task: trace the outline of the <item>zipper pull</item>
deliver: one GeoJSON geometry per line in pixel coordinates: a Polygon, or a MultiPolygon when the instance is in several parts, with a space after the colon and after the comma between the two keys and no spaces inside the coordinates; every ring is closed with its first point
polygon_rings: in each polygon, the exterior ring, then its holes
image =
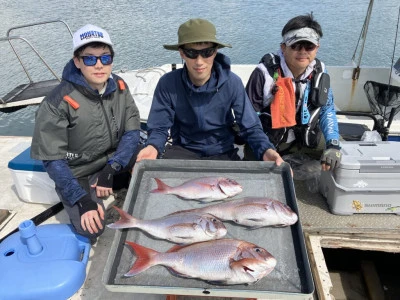
{"type": "Polygon", "coordinates": [[[113,122],[116,127],[116,131],[117,139],[119,138],[119,128],[117,123],[113,112],[113,108],[112,107],[110,108],[113,122]]]}

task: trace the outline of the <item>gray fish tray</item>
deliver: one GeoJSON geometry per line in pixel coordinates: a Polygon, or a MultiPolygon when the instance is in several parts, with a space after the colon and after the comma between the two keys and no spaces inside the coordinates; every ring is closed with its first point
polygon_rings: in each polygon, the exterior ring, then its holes
{"type": "MultiPolygon", "coordinates": [[[[154,238],[137,228],[117,230],[113,241],[103,275],[103,282],[108,290],[114,292],[190,295],[224,297],[291,299],[312,299],[314,287],[300,221],[291,226],[279,228],[267,227],[252,230],[234,223],[224,222],[228,231],[226,238],[234,238],[249,241],[266,249],[278,260],[275,269],[268,275],[252,285],[233,285],[223,286],[210,284],[202,280],[182,278],[173,275],[163,266],[155,266],[133,277],[124,277],[136,259],[134,252],[124,242],[131,241],[164,253],[175,244],[154,238]]],[[[207,176],[222,176],[232,178],[244,187],[242,192],[231,199],[254,196],[269,197],[285,203],[298,214],[295,192],[289,165],[285,163],[279,167],[269,162],[250,162],[159,160],[141,161],[135,166],[130,185],[123,207],[129,214],[141,219],[154,219],[176,211],[200,207],[216,203],[212,202],[205,204],[192,200],[184,200],[172,195],[149,193],[158,186],[153,178],[159,178],[170,186],[177,186],[190,179],[207,176]]]]}

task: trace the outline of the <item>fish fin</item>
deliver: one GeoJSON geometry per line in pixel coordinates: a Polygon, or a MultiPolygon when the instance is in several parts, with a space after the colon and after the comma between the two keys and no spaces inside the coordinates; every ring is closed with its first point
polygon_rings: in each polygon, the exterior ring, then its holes
{"type": "Polygon", "coordinates": [[[198,225],[194,223],[182,223],[180,224],[176,224],[168,227],[168,231],[173,235],[176,237],[184,240],[185,239],[193,239],[193,230],[195,230],[198,225]],[[181,234],[182,235],[178,236],[174,233],[179,232],[183,233],[187,232],[189,234],[185,235],[181,234]],[[187,228],[190,230],[185,230],[187,228]]]}
{"type": "Polygon", "coordinates": [[[167,268],[171,274],[179,277],[189,278],[193,278],[194,277],[187,274],[185,274],[178,272],[175,270],[171,268],[167,268]]]}
{"type": "Polygon", "coordinates": [[[117,211],[120,215],[121,219],[118,221],[107,225],[107,227],[114,229],[132,228],[136,227],[137,219],[132,216],[123,210],[115,206],[112,207],[117,210],[117,211]]]}
{"type": "Polygon", "coordinates": [[[198,210],[196,209],[189,209],[187,210],[182,210],[174,212],[171,213],[166,216],[176,215],[189,212],[195,212],[198,210]]]}
{"type": "Polygon", "coordinates": [[[125,243],[129,245],[133,250],[136,254],[137,258],[130,270],[123,276],[128,277],[134,276],[146,270],[154,265],[155,265],[152,258],[158,254],[160,252],[158,252],[154,250],[140,245],[133,242],[126,241],[125,243]]]}
{"type": "Polygon", "coordinates": [[[157,189],[153,189],[153,190],[149,192],[154,193],[168,193],[168,192],[171,188],[171,187],[164,183],[164,182],[157,178],[154,178],[157,184],[157,189]]]}
{"type": "Polygon", "coordinates": [[[267,227],[266,225],[261,225],[257,226],[247,227],[247,230],[255,230],[260,228],[267,227]]]}
{"type": "Polygon", "coordinates": [[[252,262],[252,263],[256,260],[254,259],[249,258],[245,258],[237,261],[232,261],[230,264],[230,268],[233,269],[239,268],[243,270],[242,271],[247,273],[248,272],[253,272],[254,270],[247,266],[247,262],[252,262]]]}
{"type": "Polygon", "coordinates": [[[227,282],[225,281],[221,281],[223,280],[219,281],[207,281],[206,279],[206,282],[210,283],[208,284],[217,285],[227,285],[227,282]]]}
{"type": "Polygon", "coordinates": [[[175,252],[181,250],[181,249],[191,245],[191,244],[187,245],[175,245],[168,250],[167,252],[175,252]]]}
{"type": "Polygon", "coordinates": [[[274,225],[271,227],[280,228],[289,226],[289,224],[275,224],[277,225],[274,225]]]}
{"type": "MultiPolygon", "coordinates": [[[[200,186],[200,188],[208,189],[209,190],[214,191],[218,190],[222,192],[218,184],[213,184],[201,182],[197,183],[198,186],[200,186]]],[[[195,200],[199,200],[201,199],[197,199],[195,200]]]]}

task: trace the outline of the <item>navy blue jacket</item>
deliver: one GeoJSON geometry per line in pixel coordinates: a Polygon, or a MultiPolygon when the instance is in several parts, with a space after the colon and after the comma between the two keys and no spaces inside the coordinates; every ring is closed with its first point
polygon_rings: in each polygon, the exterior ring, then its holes
{"type": "Polygon", "coordinates": [[[170,131],[174,145],[179,145],[204,157],[222,154],[234,148],[234,134],[232,127],[235,121],[239,127],[241,137],[249,143],[257,158],[261,160],[264,152],[270,148],[275,149],[263,131],[260,121],[249,100],[240,78],[230,70],[230,59],[221,53],[217,53],[209,81],[201,87],[197,87],[192,84],[189,78],[186,67],[167,73],[161,77],[156,88],[147,124],[149,137],[146,144],[154,146],[160,154],[164,151],[165,144],[169,136],[170,131]]]}

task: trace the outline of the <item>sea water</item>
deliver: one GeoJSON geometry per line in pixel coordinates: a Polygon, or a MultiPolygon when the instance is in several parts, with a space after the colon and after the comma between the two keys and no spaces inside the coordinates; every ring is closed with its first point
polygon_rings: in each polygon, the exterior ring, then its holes
{"type": "MultiPolygon", "coordinates": [[[[354,53],[357,46],[368,8],[368,0],[336,1],[306,0],[302,1],[211,0],[193,1],[164,0],[152,1],[145,0],[83,1],[69,1],[53,0],[33,1],[29,0],[13,1],[0,0],[0,38],[6,36],[9,28],[21,25],[49,20],[62,19],[68,24],[72,32],[89,23],[102,27],[108,31],[114,44],[115,51],[114,70],[146,68],[171,63],[182,63],[177,51],[166,51],[161,45],[176,43],[178,26],[190,18],[205,18],[214,23],[217,29],[217,38],[222,42],[232,44],[233,48],[226,48],[219,50],[229,56],[233,64],[256,64],[265,53],[278,50],[281,39],[281,31],[286,22],[294,16],[313,12],[315,18],[321,24],[323,35],[318,57],[328,65],[350,65],[354,53]]],[[[399,5],[399,0],[375,0],[361,65],[391,67],[394,49],[399,5]]],[[[24,37],[30,41],[58,76],[61,76],[63,67],[72,56],[72,40],[67,28],[60,23],[11,30],[10,35],[24,37]]],[[[29,81],[11,50],[9,42],[0,42],[0,98],[19,85],[29,81]]],[[[32,135],[36,105],[11,114],[0,113],[0,135],[32,135]]],[[[18,50],[30,73],[33,81],[53,78],[51,73],[45,68],[38,57],[21,41],[17,41],[12,44],[18,50]]],[[[395,62],[400,55],[400,45],[396,45],[395,62]]]]}

